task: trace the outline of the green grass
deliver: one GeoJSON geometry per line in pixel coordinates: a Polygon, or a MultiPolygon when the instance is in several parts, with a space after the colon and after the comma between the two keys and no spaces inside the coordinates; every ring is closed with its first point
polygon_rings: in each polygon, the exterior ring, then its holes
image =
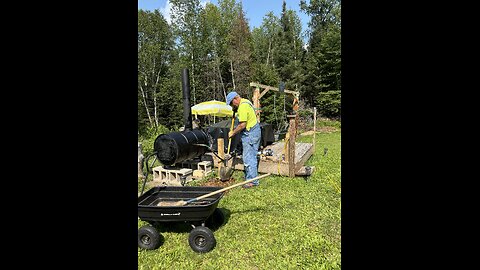
{"type": "Polygon", "coordinates": [[[341,122],[337,120],[334,120],[326,118],[319,118],[321,119],[317,119],[317,127],[332,127],[341,128],[341,122]]]}
{"type": "MultiPolygon", "coordinates": [[[[221,200],[218,207],[222,209],[226,215],[226,223],[213,233],[218,243],[213,250],[205,254],[194,253],[188,244],[189,227],[185,226],[175,227],[178,229],[161,230],[164,240],[163,245],[156,250],[149,251],[138,249],[138,269],[341,269],[341,185],[340,164],[341,132],[316,134],[316,151],[304,165],[316,166],[313,175],[307,178],[299,177],[293,178],[274,176],[263,178],[260,186],[252,189],[233,188],[221,200]],[[324,157],[324,148],[329,148],[327,153],[324,157]]],[[[312,142],[312,136],[299,136],[297,141],[312,142]]],[[[235,172],[235,176],[241,181],[242,172],[235,172]]],[[[148,224],[139,220],[138,227],[148,224]]],[[[139,181],[139,191],[142,186],[139,181]]]]}

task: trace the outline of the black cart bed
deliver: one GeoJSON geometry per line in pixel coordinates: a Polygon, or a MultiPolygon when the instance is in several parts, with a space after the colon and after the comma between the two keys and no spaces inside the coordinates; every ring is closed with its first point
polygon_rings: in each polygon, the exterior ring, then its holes
{"type": "Polygon", "coordinates": [[[184,206],[157,206],[157,204],[163,201],[166,202],[176,202],[181,200],[186,201],[212,192],[221,189],[221,187],[202,187],[180,186],[162,186],[152,188],[138,198],[138,216],[141,220],[149,222],[169,222],[190,221],[188,222],[205,221],[214,212],[218,204],[224,193],[222,192],[200,200],[191,203],[184,206]]]}

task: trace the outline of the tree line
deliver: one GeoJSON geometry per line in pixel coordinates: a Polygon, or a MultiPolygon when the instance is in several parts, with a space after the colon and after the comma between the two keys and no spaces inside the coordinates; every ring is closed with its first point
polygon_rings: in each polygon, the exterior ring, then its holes
{"type": "MultiPolygon", "coordinates": [[[[199,0],[171,0],[171,20],[169,24],[158,10],[150,11],[138,10],[138,125],[140,133],[144,133],[153,128],[164,127],[176,129],[182,125],[183,108],[180,73],[184,67],[190,70],[191,105],[214,99],[224,101],[228,91],[234,90],[243,96],[251,99],[253,90],[248,83],[256,82],[277,87],[281,85],[287,89],[300,92],[301,103],[308,107],[316,106],[320,115],[327,117],[340,117],[341,82],[341,0],[313,0],[300,2],[300,10],[309,16],[308,29],[303,29],[299,17],[294,10],[287,9],[285,0],[282,4],[282,11],[279,17],[270,12],[264,15],[262,23],[259,27],[250,28],[241,4],[235,0],[218,0],[218,6],[208,2],[203,8],[199,0]],[[304,45],[303,36],[306,32],[308,41],[304,45]]],[[[262,108],[262,120],[271,123],[275,129],[280,129],[291,109],[291,98],[283,93],[269,91],[261,100],[262,108]]]]}

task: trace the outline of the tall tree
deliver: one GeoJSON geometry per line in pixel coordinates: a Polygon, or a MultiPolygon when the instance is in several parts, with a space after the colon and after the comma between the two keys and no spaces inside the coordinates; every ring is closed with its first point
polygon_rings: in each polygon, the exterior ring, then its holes
{"type": "Polygon", "coordinates": [[[220,67],[222,52],[221,48],[223,40],[221,33],[222,24],[220,10],[214,5],[208,2],[200,14],[200,43],[202,44],[201,51],[199,51],[199,59],[200,57],[199,68],[202,75],[199,79],[200,80],[199,84],[205,91],[203,97],[205,100],[209,99],[224,100],[226,97],[226,91],[221,74],[220,67]]]}
{"type": "Polygon", "coordinates": [[[154,127],[158,127],[160,123],[160,117],[163,112],[159,110],[162,104],[162,100],[158,98],[161,94],[163,82],[168,76],[170,65],[174,56],[173,49],[173,37],[166,21],[157,9],[153,12],[140,10],[138,12],[138,85],[139,115],[141,124],[147,124],[140,119],[145,117],[148,121],[148,125],[154,127]]]}
{"type": "Polygon", "coordinates": [[[282,81],[286,82],[286,87],[292,89],[297,89],[298,85],[298,81],[301,71],[301,67],[298,59],[301,57],[303,44],[301,36],[301,23],[299,18],[295,11],[291,10],[287,10],[285,1],[283,1],[280,22],[281,26],[278,33],[278,43],[275,55],[275,67],[282,81]]]}
{"type": "Polygon", "coordinates": [[[325,115],[334,115],[339,116],[340,112],[339,107],[339,102],[341,87],[340,79],[341,75],[341,9],[341,0],[311,0],[309,4],[302,0],[300,4],[301,9],[312,17],[309,23],[310,31],[310,35],[308,47],[308,51],[305,56],[304,73],[301,91],[302,95],[311,106],[326,102],[335,106],[327,106],[324,110],[320,107],[319,112],[325,115]]]}
{"type": "Polygon", "coordinates": [[[218,32],[220,37],[219,42],[217,45],[218,57],[218,70],[220,78],[222,78],[222,89],[224,88],[226,92],[233,89],[233,84],[231,68],[231,64],[229,52],[229,48],[232,38],[231,33],[231,29],[234,21],[240,9],[240,5],[236,3],[236,0],[218,0],[218,8],[220,12],[221,23],[218,32]]]}
{"type": "Polygon", "coordinates": [[[229,55],[231,72],[232,74],[232,83],[234,88],[240,95],[247,96],[250,94],[249,87],[251,76],[251,64],[252,40],[250,30],[242,8],[240,8],[238,15],[235,19],[230,31],[229,55]]]}
{"type": "Polygon", "coordinates": [[[175,35],[178,39],[179,52],[181,52],[182,60],[186,65],[190,67],[192,93],[193,101],[196,104],[196,83],[198,80],[199,75],[196,69],[196,65],[199,60],[198,51],[201,44],[199,41],[199,16],[201,9],[200,0],[170,0],[171,6],[171,13],[172,25],[175,35]]]}
{"type": "Polygon", "coordinates": [[[278,37],[277,33],[281,32],[279,19],[272,12],[268,12],[263,18],[262,24],[259,28],[255,27],[252,32],[252,36],[254,49],[254,60],[258,63],[256,64],[262,63],[268,66],[273,66],[272,56],[277,43],[278,37]]]}

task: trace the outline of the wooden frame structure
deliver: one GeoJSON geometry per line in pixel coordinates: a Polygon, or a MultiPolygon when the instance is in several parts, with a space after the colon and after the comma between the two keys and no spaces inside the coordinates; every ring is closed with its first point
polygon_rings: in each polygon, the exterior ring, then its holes
{"type": "MultiPolygon", "coordinates": [[[[260,123],[260,111],[261,113],[260,107],[261,109],[260,98],[262,97],[270,90],[281,92],[279,88],[258,83],[254,82],[250,82],[250,87],[255,87],[252,100],[253,101],[253,105],[258,109],[256,113],[257,117],[257,119],[260,123]],[[260,92],[260,89],[262,89],[262,92],[260,92]]],[[[291,94],[294,96],[293,107],[294,112],[298,111],[299,92],[285,89],[282,91],[287,94],[291,94]]]]}
{"type": "MultiPolygon", "coordinates": [[[[293,104],[293,114],[287,116],[289,123],[289,128],[284,140],[265,147],[265,150],[270,149],[274,153],[273,156],[264,156],[260,158],[258,168],[258,173],[269,173],[291,177],[298,176],[308,176],[312,174],[315,168],[314,166],[304,166],[304,164],[313,153],[314,148],[312,143],[300,143],[294,141],[297,135],[298,117],[297,113],[298,109],[299,92],[284,89],[283,92],[293,95],[294,99],[293,104]]],[[[260,120],[260,99],[270,90],[281,92],[279,88],[252,82],[251,81],[250,86],[255,87],[252,100],[256,109],[257,119],[260,120]]],[[[237,170],[244,170],[242,158],[234,157],[227,162],[227,166],[237,170]]],[[[225,165],[214,154],[208,153],[202,156],[202,160],[208,160],[213,162],[214,167],[220,168],[225,165]]],[[[223,158],[225,153],[223,151],[225,143],[221,137],[217,141],[217,149],[219,149],[219,156],[223,158]]]]}
{"type": "Polygon", "coordinates": [[[288,177],[294,177],[296,172],[295,159],[295,139],[297,134],[298,116],[299,92],[286,89],[280,90],[279,88],[258,83],[254,82],[250,82],[250,87],[255,87],[253,95],[253,102],[254,106],[258,109],[256,113],[258,122],[260,122],[260,118],[261,108],[260,98],[264,96],[267,92],[271,90],[293,95],[294,98],[293,103],[293,108],[294,114],[286,116],[289,120],[289,127],[288,132],[285,139],[286,148],[285,159],[288,164],[288,177]],[[259,90],[262,89],[262,92],[259,90]]]}

